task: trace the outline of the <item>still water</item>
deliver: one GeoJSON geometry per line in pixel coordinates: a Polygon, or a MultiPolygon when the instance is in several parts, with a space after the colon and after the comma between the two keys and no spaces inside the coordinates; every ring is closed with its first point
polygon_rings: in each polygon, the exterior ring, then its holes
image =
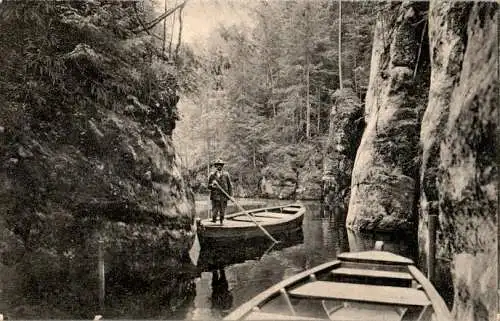
{"type": "Polygon", "coordinates": [[[271,242],[264,240],[256,244],[236,244],[228,248],[201,249],[198,265],[201,273],[195,280],[196,293],[193,300],[170,316],[171,319],[197,320],[213,320],[221,319],[238,306],[272,285],[292,275],[336,258],[337,253],[348,251],[358,251],[372,249],[376,240],[384,240],[386,250],[415,259],[417,250],[413,239],[407,237],[371,234],[360,236],[348,231],[332,218],[325,216],[318,202],[303,202],[307,209],[304,219],[302,232],[292,235],[280,243],[279,247],[273,246],[271,242]]]}
{"type": "MultiPolygon", "coordinates": [[[[415,240],[406,236],[374,235],[356,235],[346,230],[335,218],[323,215],[319,202],[303,202],[307,209],[303,222],[302,231],[281,239],[281,243],[275,246],[267,239],[249,244],[239,243],[223,248],[201,248],[196,267],[189,262],[186,266],[180,267],[175,275],[163,273],[160,265],[154,281],[144,282],[142,278],[126,279],[119,273],[106,273],[105,305],[101,308],[98,304],[97,285],[93,277],[97,260],[92,257],[81,263],[84,271],[89,271],[90,279],[73,273],[70,266],[68,276],[50,278],[38,288],[24,289],[24,278],[15,278],[16,267],[7,270],[0,264],[0,313],[12,319],[91,319],[97,314],[102,314],[105,319],[140,319],[219,320],[243,303],[272,285],[292,275],[336,258],[337,254],[344,251],[358,251],[372,249],[376,240],[385,240],[385,249],[415,259],[416,251],[415,240]]],[[[265,201],[269,205],[288,203],[287,201],[265,201]]],[[[130,261],[139,254],[130,248],[130,261]]],[[[252,201],[264,205],[260,200],[245,200],[245,205],[252,201]]],[[[18,276],[24,275],[22,271],[17,271],[18,276]]]]}

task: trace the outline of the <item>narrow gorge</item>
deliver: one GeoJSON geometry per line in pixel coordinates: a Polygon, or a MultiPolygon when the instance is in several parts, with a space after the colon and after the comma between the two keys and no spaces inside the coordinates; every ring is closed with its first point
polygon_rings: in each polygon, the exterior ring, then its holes
{"type": "MultiPolygon", "coordinates": [[[[440,290],[453,301],[453,313],[456,320],[495,320],[497,308],[497,237],[498,177],[496,144],[498,123],[498,4],[482,2],[408,2],[389,3],[378,14],[374,35],[369,86],[365,102],[364,121],[366,125],[357,152],[348,159],[353,165],[350,180],[343,178],[352,169],[347,165],[331,180],[340,182],[334,187],[336,194],[350,185],[350,195],[346,223],[350,229],[367,232],[376,231],[418,234],[421,267],[425,268],[425,261],[428,249],[428,227],[429,215],[438,215],[437,250],[438,278],[449,285],[440,290]]],[[[338,150],[335,136],[349,135],[349,142],[357,141],[357,134],[352,133],[353,125],[344,129],[335,126],[331,128],[329,149],[338,150]]],[[[327,153],[338,163],[345,162],[345,156],[336,151],[327,153]]],[[[326,166],[325,174],[332,175],[326,166]]]]}
{"type": "Polygon", "coordinates": [[[196,209],[208,214],[207,174],[214,159],[223,158],[234,182],[234,197],[260,197],[255,203],[301,199],[317,203],[305,222],[307,229],[294,251],[272,252],[262,270],[244,264],[227,273],[224,295],[235,291],[234,302],[242,301],[284,278],[334,257],[341,251],[365,248],[373,240],[359,235],[396,235],[408,255],[416,254],[418,267],[425,272],[429,247],[429,222],[437,216],[436,285],[457,321],[495,320],[498,309],[498,120],[499,70],[498,3],[449,1],[350,2],[310,1],[253,1],[251,23],[216,27],[201,48],[182,44],[183,4],[174,9],[153,7],[160,1],[28,1],[0,0],[0,108],[0,314],[9,319],[63,319],[88,318],[105,309],[105,318],[163,318],[171,316],[202,316],[213,311],[194,299],[213,287],[188,255],[196,239],[196,209]],[[171,27],[160,23],[170,9],[171,27]],[[343,231],[334,233],[329,224],[343,231]]]}

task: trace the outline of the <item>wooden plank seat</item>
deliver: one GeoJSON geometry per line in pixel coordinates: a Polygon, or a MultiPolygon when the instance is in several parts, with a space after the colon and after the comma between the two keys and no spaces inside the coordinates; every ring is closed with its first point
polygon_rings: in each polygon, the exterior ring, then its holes
{"type": "Polygon", "coordinates": [[[284,217],[284,215],[283,214],[268,212],[259,212],[252,215],[255,217],[273,218],[279,219],[283,219],[284,217]]]}
{"type": "Polygon", "coordinates": [[[244,319],[249,320],[291,320],[289,321],[296,320],[301,320],[320,321],[324,321],[329,319],[320,319],[311,317],[307,317],[294,315],[287,315],[272,313],[268,313],[257,311],[259,312],[255,311],[251,313],[244,319]]]}
{"type": "Polygon", "coordinates": [[[400,265],[412,265],[415,263],[413,261],[405,257],[400,256],[390,252],[371,250],[373,251],[353,252],[348,252],[340,253],[337,257],[339,260],[348,262],[369,263],[381,264],[400,265]]]}
{"type": "Polygon", "coordinates": [[[327,299],[333,299],[349,301],[388,304],[423,306],[431,304],[427,296],[423,291],[411,288],[374,285],[357,284],[337,282],[319,281],[315,281],[300,286],[288,292],[291,297],[302,298],[327,299]]]}
{"type": "Polygon", "coordinates": [[[253,221],[251,218],[242,216],[240,217],[234,217],[227,219],[229,220],[245,222],[262,222],[265,220],[253,218],[253,221]]]}
{"type": "Polygon", "coordinates": [[[387,271],[352,268],[341,267],[341,268],[336,269],[331,272],[334,276],[340,275],[345,276],[357,276],[371,278],[398,279],[399,280],[409,281],[413,280],[412,275],[406,272],[387,271]]]}

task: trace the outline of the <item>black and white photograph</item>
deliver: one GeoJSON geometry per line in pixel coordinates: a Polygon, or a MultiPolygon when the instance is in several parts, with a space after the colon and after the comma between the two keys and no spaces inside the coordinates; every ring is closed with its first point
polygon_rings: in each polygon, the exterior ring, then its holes
{"type": "Polygon", "coordinates": [[[0,0],[0,320],[192,320],[419,321],[500,321],[499,198],[499,6],[499,1],[239,0],[0,0]]]}

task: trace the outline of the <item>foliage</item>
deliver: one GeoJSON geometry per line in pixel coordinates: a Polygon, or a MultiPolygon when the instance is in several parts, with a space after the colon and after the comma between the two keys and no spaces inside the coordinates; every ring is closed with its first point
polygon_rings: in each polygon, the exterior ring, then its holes
{"type": "MultiPolygon", "coordinates": [[[[208,160],[218,156],[226,158],[238,181],[248,189],[255,191],[259,177],[264,176],[282,180],[297,176],[295,171],[321,172],[322,143],[328,133],[330,109],[336,98],[334,94],[338,87],[338,6],[328,1],[262,1],[255,6],[254,13],[255,26],[221,26],[210,40],[212,47],[200,56],[200,61],[210,73],[200,91],[205,91],[203,101],[204,116],[199,128],[203,134],[198,144],[198,154],[202,157],[192,162],[191,167],[195,172],[203,168],[208,160]],[[217,115],[224,115],[222,122],[217,122],[217,115]],[[304,160],[313,157],[316,161],[304,162],[304,160]]],[[[343,3],[343,39],[342,58],[345,83],[362,99],[367,88],[371,45],[371,33],[374,17],[372,11],[375,5],[361,2],[343,3]]],[[[192,141],[183,144],[194,145],[192,141]]]]}
{"type": "MultiPolygon", "coordinates": [[[[180,214],[172,204],[190,197],[189,191],[176,173],[172,159],[175,155],[169,137],[175,125],[179,86],[177,72],[181,68],[186,80],[194,63],[186,48],[186,56],[176,61],[162,53],[160,40],[151,33],[137,33],[143,22],[152,20],[152,8],[148,1],[115,1],[103,0],[69,1],[5,1],[0,2],[0,62],[2,69],[0,76],[0,96],[3,111],[0,117],[0,160],[2,181],[0,219],[3,237],[0,244],[3,264],[23,263],[28,285],[43,283],[45,276],[51,279],[66,278],[67,266],[96,253],[89,246],[95,239],[93,234],[111,211],[123,222],[133,221],[136,215],[159,217],[147,212],[152,204],[156,205],[173,216],[180,214]],[[165,192],[153,187],[152,179],[166,184],[165,192]]],[[[154,230],[149,234],[140,231],[145,238],[155,242],[159,234],[154,230]]],[[[64,284],[66,292],[79,291],[75,284],[64,284]]],[[[175,228],[187,230],[191,228],[188,223],[175,228]]]]}
{"type": "Polygon", "coordinates": [[[174,68],[163,62],[155,45],[154,39],[147,35],[135,35],[131,30],[138,27],[137,2],[124,2],[118,5],[110,1],[19,2],[5,1],[3,5],[3,21],[1,25],[0,45],[5,53],[0,59],[2,64],[8,69],[0,85],[7,101],[15,101],[28,108],[27,112],[39,121],[51,121],[54,117],[80,113],[82,117],[97,117],[96,105],[120,112],[120,105],[125,106],[126,96],[134,96],[145,105],[152,105],[159,100],[159,92],[166,90],[175,90],[174,68]],[[59,107],[58,113],[53,112],[55,105],[59,107]]]}

